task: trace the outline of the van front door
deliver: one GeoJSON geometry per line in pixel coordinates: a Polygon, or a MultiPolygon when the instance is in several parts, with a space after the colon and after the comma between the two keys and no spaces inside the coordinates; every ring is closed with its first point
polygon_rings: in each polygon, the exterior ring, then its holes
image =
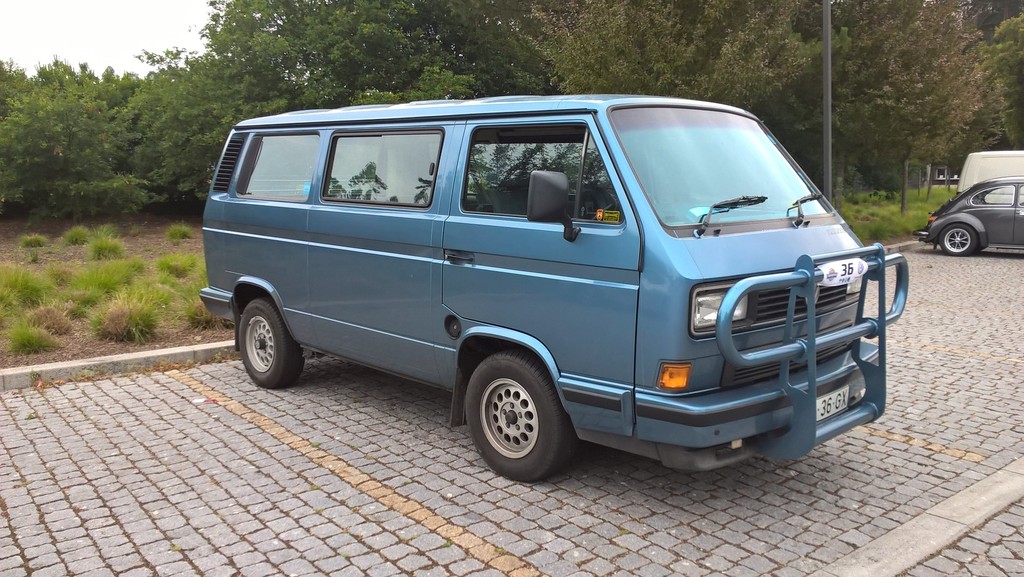
{"type": "Polygon", "coordinates": [[[444,226],[443,245],[446,260],[442,267],[442,299],[445,307],[464,321],[466,330],[524,335],[550,353],[557,368],[560,394],[576,427],[628,434],[632,431],[634,356],[639,274],[640,234],[627,200],[589,115],[556,120],[546,119],[469,123],[463,153],[466,170],[457,181],[451,214],[444,226]],[[532,170],[564,172],[571,183],[567,206],[581,232],[574,242],[565,241],[561,224],[531,222],[526,219],[528,186],[532,170]]]}

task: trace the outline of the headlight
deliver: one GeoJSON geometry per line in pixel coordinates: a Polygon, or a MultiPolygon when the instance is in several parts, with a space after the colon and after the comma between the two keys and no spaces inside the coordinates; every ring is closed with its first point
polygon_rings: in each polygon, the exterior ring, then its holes
{"type": "MultiPolygon", "coordinates": [[[[694,298],[691,319],[693,332],[703,331],[714,328],[726,289],[697,293],[694,298]]],[[[747,313],[747,299],[745,295],[736,306],[733,316],[733,321],[738,321],[746,319],[747,313]]]]}

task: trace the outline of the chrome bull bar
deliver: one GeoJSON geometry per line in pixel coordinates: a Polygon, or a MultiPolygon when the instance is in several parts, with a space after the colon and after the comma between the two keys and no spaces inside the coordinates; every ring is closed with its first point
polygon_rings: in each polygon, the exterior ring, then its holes
{"type": "Polygon", "coordinates": [[[736,367],[753,367],[776,362],[780,364],[780,383],[793,408],[790,426],[779,436],[758,441],[758,452],[771,457],[793,460],[805,455],[815,446],[855,426],[876,420],[883,414],[886,402],[886,327],[901,317],[906,304],[909,285],[909,267],[903,254],[886,255],[884,247],[877,243],[868,247],[814,256],[799,256],[794,271],[753,277],[740,280],[728,291],[723,299],[716,322],[716,339],[723,358],[736,367]],[[856,321],[853,325],[818,335],[815,304],[815,289],[825,276],[817,265],[852,258],[862,258],[867,264],[859,297],[856,321]],[[817,386],[817,349],[853,342],[852,354],[865,380],[865,396],[857,405],[819,423],[816,418],[817,386]],[[746,352],[737,349],[732,328],[735,310],[745,296],[751,292],[772,289],[790,289],[783,340],[779,345],[746,352]],[[803,390],[790,383],[790,365],[793,361],[806,363],[807,387],[803,390]],[[796,336],[795,306],[798,298],[805,299],[807,312],[804,337],[796,336]],[[877,286],[878,311],[875,317],[865,317],[865,304],[868,288],[872,282],[877,286]],[[861,339],[878,337],[878,362],[872,362],[862,355],[861,339]],[[891,308],[886,309],[886,269],[891,266],[896,268],[896,284],[891,308]]]}

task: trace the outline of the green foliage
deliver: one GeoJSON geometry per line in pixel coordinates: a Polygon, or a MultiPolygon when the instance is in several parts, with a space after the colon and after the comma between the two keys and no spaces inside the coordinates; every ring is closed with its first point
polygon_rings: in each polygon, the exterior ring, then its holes
{"type": "Polygon", "coordinates": [[[85,293],[97,293],[101,296],[112,293],[119,288],[128,285],[146,270],[145,263],[140,259],[134,258],[126,260],[117,260],[101,263],[79,270],[70,281],[70,288],[85,293]]]}
{"type": "Polygon", "coordinates": [[[169,241],[176,246],[183,240],[192,238],[193,234],[192,228],[188,225],[183,223],[177,223],[168,227],[166,235],[169,241]]]}
{"type": "Polygon", "coordinates": [[[89,230],[85,227],[80,225],[76,225],[67,230],[62,237],[64,244],[68,246],[79,246],[84,245],[88,242],[90,235],[89,230]]]}
{"type": "Polygon", "coordinates": [[[191,328],[199,330],[206,330],[220,328],[229,328],[234,324],[229,320],[218,317],[212,314],[206,307],[197,295],[185,302],[184,313],[187,324],[191,328]]]}
{"type": "Polygon", "coordinates": [[[548,10],[546,20],[553,39],[551,53],[555,70],[566,91],[588,93],[599,92],[668,95],[716,101],[749,107],[781,92],[809,60],[791,26],[799,6],[795,0],[777,0],[755,3],[738,0],[712,0],[700,3],[647,0],[625,3],[614,0],[574,1],[548,10]]]}
{"type": "Polygon", "coordinates": [[[96,335],[105,339],[121,342],[145,343],[152,338],[158,323],[158,305],[143,293],[135,293],[127,291],[117,293],[91,320],[92,328],[96,335]]]}
{"type": "Polygon", "coordinates": [[[928,215],[955,194],[955,190],[949,193],[943,188],[933,188],[930,200],[923,189],[911,192],[908,196],[908,210],[904,215],[901,211],[899,193],[884,191],[849,196],[840,213],[860,239],[865,243],[890,241],[894,239],[909,238],[913,231],[923,228],[927,222],[928,215]]]}
{"type": "Polygon", "coordinates": [[[63,263],[56,263],[48,265],[46,273],[50,280],[58,287],[66,287],[70,282],[73,275],[73,272],[69,266],[63,263]]]}
{"type": "Polygon", "coordinates": [[[193,254],[168,254],[157,259],[156,264],[157,269],[175,278],[180,279],[186,278],[191,273],[197,269],[199,258],[193,254]]]}
{"type": "Polygon", "coordinates": [[[1003,22],[998,28],[994,37],[994,44],[986,48],[986,66],[996,81],[1005,103],[1001,114],[1007,136],[1014,147],[1024,149],[1024,14],[1003,22]]]}
{"type": "Polygon", "coordinates": [[[0,126],[0,190],[6,191],[2,201],[19,201],[37,218],[74,217],[135,211],[148,201],[148,196],[143,189],[144,182],[128,172],[127,162],[130,138],[128,128],[116,107],[123,104],[123,98],[117,98],[117,90],[125,80],[109,75],[98,78],[84,65],[77,70],[58,60],[39,69],[26,88],[8,101],[9,111],[0,126]]]}
{"type": "Polygon", "coordinates": [[[45,236],[38,234],[31,234],[25,235],[19,238],[19,246],[22,248],[40,248],[46,246],[47,240],[45,236]]]}
{"type": "Polygon", "coordinates": [[[54,349],[57,345],[57,340],[43,328],[33,325],[27,321],[19,321],[8,330],[8,349],[15,354],[32,354],[54,349]]]}
{"type": "Polygon", "coordinates": [[[24,268],[5,266],[0,266],[0,292],[6,293],[13,303],[22,306],[33,306],[42,302],[52,286],[46,279],[24,268]]]}
{"type": "Polygon", "coordinates": [[[119,258],[123,256],[124,252],[124,246],[118,239],[105,236],[97,236],[90,241],[88,247],[89,257],[93,260],[106,260],[119,258]]]}
{"type": "Polygon", "coordinates": [[[107,223],[94,227],[91,232],[91,238],[119,238],[121,234],[120,228],[116,225],[107,223]]]}

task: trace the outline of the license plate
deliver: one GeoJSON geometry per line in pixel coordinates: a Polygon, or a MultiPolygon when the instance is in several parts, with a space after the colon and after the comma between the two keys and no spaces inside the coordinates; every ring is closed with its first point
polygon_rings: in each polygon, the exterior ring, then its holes
{"type": "Polygon", "coordinates": [[[849,395],[849,387],[845,386],[831,393],[822,396],[817,399],[817,421],[822,420],[840,412],[847,408],[849,395]]]}

